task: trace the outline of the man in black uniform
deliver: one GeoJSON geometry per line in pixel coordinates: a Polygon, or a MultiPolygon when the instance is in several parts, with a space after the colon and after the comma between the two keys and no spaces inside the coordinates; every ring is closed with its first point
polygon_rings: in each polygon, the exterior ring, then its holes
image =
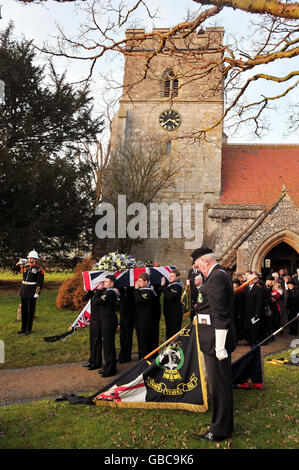
{"type": "Polygon", "coordinates": [[[209,432],[198,437],[210,441],[220,441],[231,436],[233,429],[233,396],[231,370],[231,352],[236,348],[236,336],[233,318],[233,292],[232,281],[224,268],[217,264],[215,256],[210,248],[202,247],[195,250],[191,255],[196,266],[204,276],[205,280],[201,288],[202,300],[196,304],[196,312],[198,321],[199,339],[200,347],[204,357],[212,405],[212,418],[209,432]]]}
{"type": "Polygon", "coordinates": [[[87,367],[89,371],[92,370],[99,369],[102,365],[102,342],[101,321],[100,308],[98,300],[97,302],[98,297],[102,294],[102,290],[94,289],[96,290],[88,290],[83,297],[83,301],[90,301],[90,319],[89,332],[90,354],[88,362],[83,364],[83,367],[87,367]]]}
{"type": "Polygon", "coordinates": [[[170,284],[166,285],[166,279],[162,276],[161,283],[161,287],[164,294],[164,299],[163,308],[165,320],[166,330],[166,340],[170,338],[175,334],[180,331],[182,322],[183,313],[181,301],[182,294],[183,288],[182,284],[179,279],[180,273],[177,269],[173,269],[169,276],[169,283],[170,284]]]}
{"type": "Polygon", "coordinates": [[[154,349],[155,337],[155,318],[156,298],[156,294],[153,289],[149,285],[149,275],[146,273],[141,273],[135,285],[134,297],[135,301],[135,323],[138,345],[138,352],[139,360],[143,358],[154,349]]]}
{"type": "Polygon", "coordinates": [[[125,287],[120,289],[120,351],[118,359],[119,364],[131,361],[132,349],[133,334],[134,326],[134,287],[125,287]]]}
{"type": "Polygon", "coordinates": [[[23,274],[23,278],[20,292],[22,312],[22,326],[18,334],[25,334],[26,336],[32,333],[32,329],[36,306],[36,301],[40,294],[43,286],[44,278],[44,269],[37,263],[39,259],[37,252],[34,250],[28,254],[28,260],[20,260],[16,265],[17,270],[23,274]]]}
{"type": "Polygon", "coordinates": [[[103,284],[98,287],[99,291],[98,291],[94,301],[94,304],[98,310],[99,321],[98,326],[98,340],[101,348],[103,343],[103,348],[105,364],[104,368],[99,370],[99,372],[103,377],[107,377],[115,375],[117,371],[116,364],[116,360],[115,337],[118,320],[115,311],[117,302],[119,298],[119,292],[114,287],[115,279],[113,275],[107,275],[104,280],[103,284]]]}
{"type": "Polygon", "coordinates": [[[161,285],[156,284],[152,286],[152,287],[154,291],[155,295],[153,303],[153,337],[152,350],[156,349],[159,345],[160,330],[161,308],[160,298],[161,296],[162,290],[161,285]]]}

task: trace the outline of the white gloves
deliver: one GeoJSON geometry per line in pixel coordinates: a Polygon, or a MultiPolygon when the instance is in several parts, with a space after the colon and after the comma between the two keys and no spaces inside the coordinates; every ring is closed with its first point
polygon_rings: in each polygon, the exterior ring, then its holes
{"type": "Polygon", "coordinates": [[[39,294],[34,294],[34,298],[38,298],[39,296],[39,294]]]}
{"type": "Polygon", "coordinates": [[[227,330],[223,329],[215,329],[215,348],[216,356],[218,359],[220,361],[227,358],[228,354],[225,348],[226,337],[227,335],[227,330]]]}

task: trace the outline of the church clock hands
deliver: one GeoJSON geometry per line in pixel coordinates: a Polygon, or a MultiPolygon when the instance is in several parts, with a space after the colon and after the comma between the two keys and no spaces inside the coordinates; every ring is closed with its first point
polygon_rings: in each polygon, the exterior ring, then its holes
{"type": "Polygon", "coordinates": [[[181,119],[180,115],[177,111],[173,110],[166,110],[161,113],[159,119],[160,126],[164,129],[170,131],[177,129],[180,125],[181,123],[181,119]]]}

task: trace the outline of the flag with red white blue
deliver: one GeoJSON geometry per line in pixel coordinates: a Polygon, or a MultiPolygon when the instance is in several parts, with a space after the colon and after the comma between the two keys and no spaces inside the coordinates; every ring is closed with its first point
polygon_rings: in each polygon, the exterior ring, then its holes
{"type": "Polygon", "coordinates": [[[83,285],[85,290],[93,290],[97,288],[101,282],[103,282],[107,275],[113,275],[116,279],[114,287],[118,289],[120,288],[134,286],[138,278],[141,273],[148,273],[150,278],[150,285],[160,285],[162,277],[165,277],[169,281],[169,275],[175,267],[173,266],[163,266],[161,267],[141,267],[128,269],[124,271],[115,272],[111,272],[106,270],[96,271],[85,271],[82,273],[83,279],[83,285]]]}

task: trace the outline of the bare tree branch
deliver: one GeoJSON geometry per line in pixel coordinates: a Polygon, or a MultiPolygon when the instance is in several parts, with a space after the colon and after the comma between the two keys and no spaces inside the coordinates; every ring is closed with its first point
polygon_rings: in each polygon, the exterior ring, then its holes
{"type": "MultiPolygon", "coordinates": [[[[267,71],[268,66],[283,60],[291,63],[299,54],[298,24],[294,21],[299,17],[299,3],[292,1],[266,0],[189,0],[202,7],[200,11],[177,24],[173,28],[156,29],[149,33],[137,26],[136,12],[141,8],[152,21],[156,14],[149,10],[150,3],[146,0],[94,0],[83,4],[85,12],[89,12],[89,20],[87,25],[82,26],[81,35],[77,38],[68,37],[61,29],[57,49],[47,46],[38,49],[52,56],[69,58],[90,62],[89,70],[85,80],[89,80],[95,75],[99,61],[112,55],[139,58],[143,68],[142,73],[136,74],[129,83],[124,84],[123,95],[128,99],[132,99],[134,89],[147,80],[161,82],[161,78],[155,70],[153,64],[158,56],[163,55],[170,58],[184,69],[179,82],[179,93],[192,82],[196,85],[202,82],[210,84],[210,87],[201,87],[200,99],[204,100],[217,96],[223,91],[226,98],[225,109],[221,117],[210,126],[190,135],[196,138],[206,138],[208,132],[219,125],[224,120],[229,120],[231,116],[238,116],[241,121],[248,122],[249,118],[247,114],[249,109],[257,111],[249,117],[258,123],[269,104],[284,97],[299,84],[293,80],[299,74],[294,65],[283,77],[267,71]],[[251,25],[255,28],[254,34],[248,35],[243,44],[236,37],[232,44],[212,44],[208,38],[203,47],[193,47],[192,36],[199,27],[203,27],[208,19],[216,18],[224,7],[238,9],[259,15],[251,15],[256,23],[251,25]],[[248,88],[252,89],[254,83],[268,83],[272,82],[283,85],[273,96],[259,87],[258,98],[249,103],[245,103],[248,88]],[[176,40],[179,35],[187,42],[183,51],[176,46],[176,40]],[[125,36],[124,27],[132,33],[125,36]],[[259,66],[264,66],[262,73],[259,66]]],[[[175,101],[171,95],[169,101],[170,105],[175,101]]]]}
{"type": "Polygon", "coordinates": [[[281,1],[277,0],[193,0],[193,2],[202,4],[203,5],[210,5],[212,4],[216,6],[226,7],[230,7],[234,9],[239,9],[250,13],[269,14],[279,17],[290,19],[299,19],[299,2],[291,3],[285,3],[281,1]]]}

